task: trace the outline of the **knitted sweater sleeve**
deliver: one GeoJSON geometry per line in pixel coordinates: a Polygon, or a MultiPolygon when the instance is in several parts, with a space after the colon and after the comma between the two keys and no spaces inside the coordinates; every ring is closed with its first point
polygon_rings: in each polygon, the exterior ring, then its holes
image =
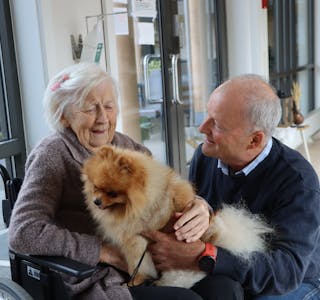
{"type": "Polygon", "coordinates": [[[9,229],[9,247],[17,252],[38,255],[54,255],[67,257],[92,265],[96,265],[99,261],[101,242],[96,236],[71,231],[58,225],[55,218],[65,194],[64,185],[67,180],[69,175],[67,170],[70,163],[64,157],[63,153],[67,151],[62,143],[56,145],[52,143],[41,143],[30,155],[26,164],[26,171],[24,181],[14,208],[9,229]]]}

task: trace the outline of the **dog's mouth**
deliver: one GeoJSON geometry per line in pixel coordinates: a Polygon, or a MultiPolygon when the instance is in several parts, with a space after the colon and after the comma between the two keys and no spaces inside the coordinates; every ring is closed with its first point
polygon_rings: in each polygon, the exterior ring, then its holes
{"type": "Polygon", "coordinates": [[[124,203],[120,202],[112,202],[106,203],[99,198],[95,198],[93,202],[98,208],[102,210],[109,209],[115,209],[124,205],[124,203]]]}
{"type": "Polygon", "coordinates": [[[113,203],[111,204],[105,205],[101,205],[97,206],[98,208],[102,210],[106,210],[109,209],[109,210],[118,208],[123,206],[124,204],[117,203],[113,203]]]}

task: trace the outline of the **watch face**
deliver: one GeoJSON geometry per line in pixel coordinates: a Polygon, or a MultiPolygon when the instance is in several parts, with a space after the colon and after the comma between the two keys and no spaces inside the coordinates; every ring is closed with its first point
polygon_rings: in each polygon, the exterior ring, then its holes
{"type": "Polygon", "coordinates": [[[215,264],[215,260],[214,259],[212,256],[202,256],[199,261],[199,266],[200,270],[201,270],[207,273],[207,274],[211,274],[213,272],[215,264]]]}

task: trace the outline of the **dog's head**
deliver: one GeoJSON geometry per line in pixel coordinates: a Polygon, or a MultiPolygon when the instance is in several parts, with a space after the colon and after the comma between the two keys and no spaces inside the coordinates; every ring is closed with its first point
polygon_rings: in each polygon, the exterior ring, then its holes
{"type": "Polygon", "coordinates": [[[84,183],[84,191],[88,206],[94,209],[98,208],[102,210],[108,209],[122,213],[126,212],[130,209],[143,204],[146,200],[143,193],[145,185],[146,173],[140,158],[137,158],[137,154],[133,151],[117,148],[113,146],[103,146],[91,157],[85,161],[82,170],[82,179],[84,183]]]}

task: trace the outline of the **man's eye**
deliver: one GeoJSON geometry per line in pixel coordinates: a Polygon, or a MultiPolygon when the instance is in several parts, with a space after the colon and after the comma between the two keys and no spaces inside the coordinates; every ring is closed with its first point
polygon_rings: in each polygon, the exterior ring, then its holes
{"type": "Polygon", "coordinates": [[[114,198],[118,196],[118,193],[114,191],[109,191],[105,193],[108,194],[106,195],[112,198],[114,198]]]}

